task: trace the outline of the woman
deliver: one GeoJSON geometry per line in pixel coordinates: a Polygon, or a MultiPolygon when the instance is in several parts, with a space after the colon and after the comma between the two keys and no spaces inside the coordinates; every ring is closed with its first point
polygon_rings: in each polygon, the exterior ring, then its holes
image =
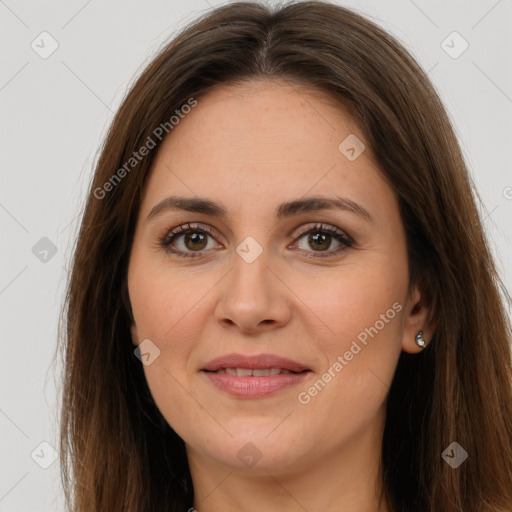
{"type": "Polygon", "coordinates": [[[165,47],[137,80],[117,113],[98,161],[76,248],[67,301],[66,373],[62,408],[61,457],[66,496],[72,511],[223,510],[465,511],[509,511],[512,507],[512,415],[510,327],[499,293],[499,282],[475,204],[474,191],[452,128],[433,86],[411,56],[388,33],[351,11],[327,2],[304,2],[273,9],[252,3],[237,3],[216,9],[191,25],[165,47]]]}

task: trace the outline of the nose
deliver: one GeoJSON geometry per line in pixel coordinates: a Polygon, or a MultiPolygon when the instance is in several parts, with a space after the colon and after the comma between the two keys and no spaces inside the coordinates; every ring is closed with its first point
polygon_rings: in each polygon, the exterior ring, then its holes
{"type": "Polygon", "coordinates": [[[225,328],[236,329],[249,334],[269,331],[286,325],[290,320],[292,313],[291,302],[288,289],[279,278],[277,272],[271,269],[269,260],[264,251],[256,260],[249,263],[237,254],[233,254],[234,266],[222,282],[223,287],[215,311],[216,320],[225,328]]]}

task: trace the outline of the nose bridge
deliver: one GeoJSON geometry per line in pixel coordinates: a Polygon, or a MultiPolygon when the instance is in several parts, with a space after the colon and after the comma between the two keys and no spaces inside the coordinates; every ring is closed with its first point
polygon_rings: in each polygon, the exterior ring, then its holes
{"type": "Polygon", "coordinates": [[[253,307],[256,305],[256,301],[260,301],[264,300],[268,303],[270,294],[269,272],[268,268],[270,255],[268,249],[264,249],[253,237],[246,237],[236,248],[236,252],[233,256],[233,266],[234,266],[228,291],[238,298],[238,300],[254,302],[253,307]]]}
{"type": "Polygon", "coordinates": [[[262,246],[253,237],[247,237],[236,248],[236,252],[233,253],[232,270],[225,283],[223,292],[218,304],[216,312],[217,320],[225,324],[235,324],[244,331],[253,331],[268,325],[283,325],[289,319],[290,313],[285,289],[277,281],[270,269],[272,256],[270,251],[262,246]]]}

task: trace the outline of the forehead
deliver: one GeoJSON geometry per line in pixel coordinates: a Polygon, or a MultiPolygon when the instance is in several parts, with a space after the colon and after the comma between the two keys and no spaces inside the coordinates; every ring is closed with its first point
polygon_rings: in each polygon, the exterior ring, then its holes
{"type": "Polygon", "coordinates": [[[165,141],[162,150],[175,149],[179,145],[183,145],[183,150],[201,147],[205,152],[192,155],[195,160],[208,160],[211,152],[217,153],[217,146],[221,145],[223,152],[229,151],[226,158],[243,160],[253,156],[257,163],[265,162],[265,153],[271,152],[269,156],[279,157],[285,161],[315,157],[310,153],[323,147],[336,156],[340,133],[360,133],[359,128],[344,106],[323,92],[282,81],[260,80],[246,83],[221,85],[199,99],[197,107],[181,121],[165,141]]]}
{"type": "Polygon", "coordinates": [[[216,201],[240,206],[242,198],[247,207],[255,207],[264,202],[279,202],[300,197],[308,193],[348,195],[355,201],[363,201],[365,196],[373,195],[373,201],[389,202],[394,194],[383,180],[361,130],[347,108],[325,93],[280,81],[255,81],[246,83],[219,86],[198,100],[197,106],[184,116],[162,143],[152,167],[144,196],[143,208],[147,213],[153,203],[172,193],[212,197],[216,201]],[[357,159],[351,161],[340,149],[340,144],[348,137],[355,137],[366,145],[365,149],[357,159]]]}

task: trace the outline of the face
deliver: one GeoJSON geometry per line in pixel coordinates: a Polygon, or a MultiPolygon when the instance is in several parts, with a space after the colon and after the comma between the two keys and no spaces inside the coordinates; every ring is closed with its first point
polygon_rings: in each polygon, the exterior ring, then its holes
{"type": "Polygon", "coordinates": [[[132,328],[133,341],[148,355],[144,370],[151,393],[164,418],[186,443],[188,456],[237,469],[285,471],[300,463],[308,467],[329,454],[340,454],[359,441],[379,438],[383,428],[386,398],[401,350],[414,351],[414,336],[423,318],[418,307],[419,291],[408,295],[409,279],[405,236],[395,194],[380,173],[365,137],[348,112],[325,96],[280,82],[259,81],[219,87],[198,101],[197,106],[178,123],[159,149],[145,188],[137,222],[128,273],[128,287],[135,322],[132,328]]]}

